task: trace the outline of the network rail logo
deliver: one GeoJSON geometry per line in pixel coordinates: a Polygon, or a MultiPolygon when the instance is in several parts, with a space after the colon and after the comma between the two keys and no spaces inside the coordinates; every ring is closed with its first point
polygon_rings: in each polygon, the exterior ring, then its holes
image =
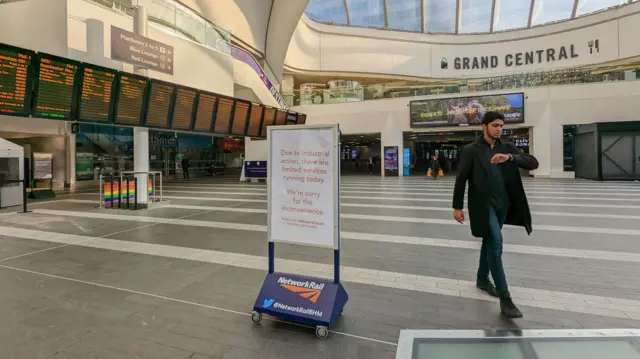
{"type": "Polygon", "coordinates": [[[293,280],[289,278],[283,277],[278,278],[278,283],[281,287],[293,292],[315,304],[319,299],[323,289],[325,285],[324,283],[318,283],[311,281],[299,281],[293,280]]]}

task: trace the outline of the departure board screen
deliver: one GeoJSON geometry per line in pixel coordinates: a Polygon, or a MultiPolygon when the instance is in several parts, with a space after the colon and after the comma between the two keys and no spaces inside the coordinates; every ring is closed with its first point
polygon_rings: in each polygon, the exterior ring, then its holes
{"type": "Polygon", "coordinates": [[[297,124],[302,125],[303,125],[307,122],[306,121],[307,116],[308,115],[299,113],[298,115],[297,124]]]}
{"type": "Polygon", "coordinates": [[[198,90],[183,88],[177,88],[175,103],[173,108],[172,121],[172,128],[183,130],[190,130],[194,112],[194,107],[198,90]]]}
{"type": "Polygon", "coordinates": [[[148,80],[145,78],[121,73],[119,76],[119,83],[117,97],[115,122],[121,124],[136,125],[140,126],[144,108],[145,93],[148,80]]]}
{"type": "Polygon", "coordinates": [[[38,117],[60,119],[70,119],[74,99],[75,81],[80,65],[78,62],[41,53],[39,57],[38,80],[36,84],[36,89],[33,116],[38,117]]]}
{"type": "Polygon", "coordinates": [[[196,111],[194,127],[193,129],[196,131],[205,132],[211,132],[211,129],[215,108],[218,101],[218,96],[206,92],[200,91],[198,95],[198,103],[196,111]]]}
{"type": "Polygon", "coordinates": [[[264,107],[259,104],[253,103],[251,107],[249,118],[249,123],[247,132],[247,136],[254,137],[259,137],[261,128],[262,115],[264,107]]]}
{"type": "Polygon", "coordinates": [[[35,53],[31,51],[0,44],[0,114],[20,116],[28,116],[30,112],[30,100],[31,86],[33,75],[33,62],[35,53]]]}
{"type": "Polygon", "coordinates": [[[245,135],[245,131],[247,123],[247,118],[249,111],[250,103],[238,100],[236,100],[234,113],[234,117],[232,125],[231,134],[238,135],[245,135]]]}
{"type": "Polygon", "coordinates": [[[219,98],[219,103],[217,107],[217,110],[214,127],[214,133],[227,134],[229,133],[229,127],[231,123],[232,118],[231,117],[234,104],[234,99],[230,98],[219,98]]]}
{"type": "Polygon", "coordinates": [[[80,89],[81,93],[78,105],[78,120],[92,122],[110,122],[112,117],[113,104],[117,71],[111,69],[96,67],[88,65],[83,65],[82,74],[82,84],[80,89]]]}
{"type": "Polygon", "coordinates": [[[268,137],[267,136],[267,127],[271,126],[274,124],[276,115],[276,109],[274,108],[269,107],[265,107],[264,112],[262,124],[262,127],[260,136],[264,138],[268,137]]]}
{"type": "Polygon", "coordinates": [[[152,80],[151,83],[146,115],[146,125],[153,127],[157,127],[168,128],[170,124],[169,121],[172,97],[175,90],[175,85],[152,80]]]}
{"type": "Polygon", "coordinates": [[[277,110],[275,125],[285,125],[287,118],[287,111],[277,110]]]}

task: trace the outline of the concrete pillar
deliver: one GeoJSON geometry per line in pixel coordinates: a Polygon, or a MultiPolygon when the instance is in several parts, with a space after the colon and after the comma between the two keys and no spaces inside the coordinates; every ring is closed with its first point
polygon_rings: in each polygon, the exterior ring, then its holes
{"type": "MultiPolygon", "coordinates": [[[[136,195],[139,206],[146,207],[149,201],[147,189],[148,173],[150,168],[149,139],[149,128],[134,127],[134,171],[138,173],[136,176],[137,180],[136,195]]],[[[148,12],[146,7],[141,6],[134,7],[133,25],[134,33],[146,37],[148,30],[148,12]]],[[[143,76],[147,76],[147,69],[138,66],[134,66],[134,73],[143,76]]]]}
{"type": "Polygon", "coordinates": [[[293,75],[287,74],[282,76],[280,88],[280,92],[284,98],[287,105],[292,106],[299,105],[294,103],[294,79],[293,75]]]}
{"type": "Polygon", "coordinates": [[[389,113],[388,118],[383,131],[381,134],[381,147],[380,151],[381,155],[381,175],[384,176],[384,146],[398,146],[398,176],[403,176],[402,166],[403,164],[403,142],[403,133],[401,129],[400,125],[396,119],[389,113]]]}
{"type": "MultiPolygon", "coordinates": [[[[133,26],[134,34],[146,37],[148,36],[148,11],[147,7],[143,6],[134,6],[133,26]]],[[[147,76],[147,69],[138,66],[134,66],[134,73],[143,76],[147,76]]]]}
{"type": "Polygon", "coordinates": [[[134,127],[134,171],[139,174],[135,174],[137,179],[136,194],[138,204],[144,207],[148,204],[148,196],[147,187],[149,167],[149,128],[134,127]]]}
{"type": "MultiPolygon", "coordinates": [[[[65,188],[75,188],[76,178],[76,134],[72,134],[70,130],[66,137],[66,169],[65,184],[65,188]]],[[[69,127],[71,124],[69,122],[69,127]]]]}

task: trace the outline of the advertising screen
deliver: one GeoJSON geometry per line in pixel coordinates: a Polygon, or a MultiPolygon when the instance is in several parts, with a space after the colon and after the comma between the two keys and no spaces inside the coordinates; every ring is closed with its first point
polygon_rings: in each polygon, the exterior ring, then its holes
{"type": "Polygon", "coordinates": [[[0,44],[0,114],[20,116],[28,116],[30,111],[30,99],[31,87],[33,76],[33,68],[32,66],[35,53],[31,51],[0,44]]]}
{"type": "Polygon", "coordinates": [[[398,160],[399,157],[398,152],[398,146],[384,146],[384,169],[385,175],[390,176],[398,176],[399,165],[398,160]]]}
{"type": "Polygon", "coordinates": [[[485,113],[491,111],[497,111],[505,115],[505,124],[523,123],[525,119],[524,114],[524,93],[515,93],[511,94],[467,97],[410,101],[410,116],[411,128],[420,128],[444,126],[479,126],[485,113]]]}
{"type": "Polygon", "coordinates": [[[115,89],[115,83],[117,72],[116,70],[107,69],[84,64],[82,70],[83,76],[80,90],[81,92],[78,104],[78,120],[92,122],[110,122],[113,108],[115,89]]]}
{"type": "Polygon", "coordinates": [[[76,77],[81,63],[75,61],[41,53],[39,56],[38,81],[36,83],[36,87],[33,116],[37,117],[59,119],[70,119],[73,103],[76,77]]]}

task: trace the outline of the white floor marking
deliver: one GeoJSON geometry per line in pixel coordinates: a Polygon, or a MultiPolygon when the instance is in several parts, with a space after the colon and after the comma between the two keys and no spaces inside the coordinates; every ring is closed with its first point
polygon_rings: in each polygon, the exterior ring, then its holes
{"type": "MultiPolygon", "coordinates": [[[[560,217],[595,218],[624,219],[640,219],[640,215],[623,215],[611,214],[589,213],[550,212],[543,212],[533,211],[532,215],[560,217]]],[[[423,210],[452,212],[451,207],[436,207],[414,206],[386,205],[372,204],[342,203],[341,207],[371,208],[392,209],[423,210]]],[[[188,209],[200,210],[223,211],[254,213],[267,213],[267,209],[234,208],[230,210],[226,207],[206,206],[194,205],[170,204],[160,207],[156,207],[156,209],[165,208],[188,209]]],[[[69,200],[80,203],[87,203],[82,200],[69,200]]],[[[240,201],[243,199],[236,199],[240,201]]]]}
{"type": "MultiPolygon", "coordinates": [[[[529,202],[530,206],[539,206],[591,208],[595,208],[631,209],[640,210],[640,205],[622,205],[600,204],[596,206],[589,204],[563,203],[543,202],[529,202]]],[[[240,198],[218,197],[206,197],[178,196],[164,195],[163,198],[168,199],[191,200],[202,201],[225,202],[265,203],[267,203],[267,199],[252,199],[240,198]]],[[[427,202],[450,203],[450,200],[442,199],[421,199],[411,198],[379,197],[375,198],[360,196],[341,196],[341,198],[350,199],[358,199],[388,201],[394,201],[427,202]]],[[[342,203],[342,206],[382,208],[396,208],[400,209],[407,207],[406,209],[438,210],[443,207],[409,206],[383,205],[364,203],[342,203]]],[[[95,203],[97,206],[98,200],[82,200],[66,199],[63,201],[82,203],[95,203]]],[[[64,200],[51,201],[29,204],[29,206],[44,204],[58,203],[64,200]]],[[[536,212],[541,215],[555,215],[556,212],[536,212]]],[[[612,216],[608,218],[628,218],[624,216],[620,217],[617,215],[606,215],[602,218],[612,216]]],[[[582,213],[577,212],[574,217],[581,217],[582,213]]],[[[562,214],[573,217],[573,214],[562,214]]],[[[586,217],[591,216],[587,213],[586,217]]]]}
{"type": "MultiPolygon", "coordinates": [[[[8,261],[9,260],[29,256],[35,254],[49,251],[65,247],[70,245],[79,244],[83,243],[84,241],[78,242],[67,242],[59,246],[52,247],[23,254],[11,257],[0,259],[0,262],[8,261]]],[[[104,238],[137,230],[157,225],[162,223],[156,222],[149,224],[140,226],[106,234],[95,238],[104,238]]],[[[205,211],[191,214],[176,218],[179,219],[178,220],[191,217],[210,212],[211,211],[205,211]]],[[[228,207],[244,204],[242,203],[239,203],[228,206],[228,207]]],[[[67,237],[70,235],[56,233],[67,237]]]]}
{"type": "MultiPolygon", "coordinates": [[[[574,258],[606,260],[628,262],[640,262],[640,254],[624,252],[618,252],[562,248],[504,244],[504,251],[506,252],[556,256],[574,258]]],[[[476,249],[480,248],[480,242],[419,237],[352,232],[342,232],[342,239],[366,240],[377,242],[400,243],[453,248],[476,249]]],[[[190,205],[172,205],[174,204],[156,208],[170,208],[185,209],[206,210],[207,212],[218,211],[227,211],[253,213],[267,213],[266,209],[252,209],[225,207],[204,206],[190,205]]],[[[86,203],[94,203],[89,200],[64,200],[65,202],[86,203]]],[[[598,214],[590,214],[596,218],[603,215],[598,214]]],[[[575,213],[574,216],[581,216],[581,213],[575,213]]],[[[558,215],[568,215],[565,213],[558,213],[558,215]]],[[[551,211],[547,215],[554,215],[551,211]]],[[[116,235],[111,234],[105,237],[116,235]]],[[[447,207],[446,211],[451,211],[447,207]]]]}
{"type": "MultiPolygon", "coordinates": [[[[597,204],[597,205],[586,203],[585,204],[579,203],[545,202],[529,202],[529,206],[549,206],[572,207],[576,207],[591,208],[595,207],[600,208],[609,208],[632,209],[640,209],[640,205],[631,205],[597,204]]],[[[451,199],[439,199],[419,198],[407,197],[403,198],[393,197],[381,197],[341,195],[341,199],[358,199],[384,201],[400,201],[423,202],[430,202],[451,203],[451,199]]],[[[551,197],[555,199],[558,197],[551,197]]]]}
{"type": "MultiPolygon", "coordinates": [[[[393,189],[377,187],[355,186],[341,186],[341,193],[372,193],[373,190],[377,194],[402,195],[446,196],[453,196],[453,188],[437,188],[431,187],[423,189],[419,189],[397,188],[393,189]]],[[[617,197],[640,196],[640,193],[627,192],[618,190],[611,190],[611,192],[603,192],[589,191],[585,192],[567,191],[554,191],[525,189],[527,194],[548,195],[552,194],[575,195],[584,196],[576,198],[588,200],[593,198],[602,197],[617,197]]],[[[267,194],[267,188],[258,188],[254,189],[250,192],[210,192],[205,190],[220,190],[226,188],[219,186],[191,186],[187,187],[183,186],[167,185],[164,187],[167,192],[180,192],[188,190],[197,193],[233,194],[254,195],[267,194]]]]}
{"type": "MultiPolygon", "coordinates": [[[[511,294],[519,305],[620,318],[640,320],[640,301],[575,293],[569,293],[518,287],[510,287],[511,294]]],[[[60,239],[79,243],[80,246],[85,247],[196,261],[266,271],[268,263],[265,257],[234,253],[146,243],[85,236],[69,235],[67,239],[60,239]]],[[[474,282],[444,278],[343,266],[342,271],[342,280],[347,282],[466,298],[494,302],[498,301],[494,298],[478,292],[474,282]]],[[[280,271],[315,277],[331,278],[333,274],[333,265],[285,259],[278,259],[278,266],[280,271]]],[[[2,227],[9,237],[45,241],[50,241],[51,233],[20,228],[2,227]]],[[[0,265],[9,269],[28,271],[23,269],[0,265]]]]}
{"type": "MultiPolygon", "coordinates": [[[[230,229],[265,232],[266,230],[266,225],[206,221],[155,217],[119,215],[101,212],[82,212],[61,210],[35,209],[33,213],[72,217],[106,219],[179,225],[201,227],[230,229]]],[[[610,235],[612,234],[634,236],[640,235],[640,230],[609,228],[588,227],[545,225],[534,225],[534,230],[540,230],[579,233],[593,233],[610,235]]],[[[348,214],[343,214],[342,218],[367,220],[374,221],[383,221],[451,225],[462,226],[454,220],[402,217],[348,214]]]]}
{"type": "MultiPolygon", "coordinates": [[[[633,202],[640,202],[640,198],[608,198],[586,197],[572,197],[550,196],[527,195],[527,199],[544,199],[567,200],[576,201],[574,200],[587,201],[610,201],[633,202]]],[[[410,197],[395,197],[400,199],[421,197],[425,200],[431,197],[452,197],[452,193],[421,193],[407,192],[397,193],[364,191],[352,190],[342,190],[341,193],[368,194],[382,194],[405,195],[410,197]]],[[[219,195],[238,195],[260,197],[267,197],[267,193],[243,192],[213,191],[178,190],[177,190],[165,189],[164,193],[204,194],[219,195]]],[[[387,198],[389,197],[369,196],[370,199],[378,199],[387,198]]],[[[346,196],[341,196],[342,198],[346,198],[346,196]]]]}
{"type": "MultiPolygon", "coordinates": [[[[113,290],[150,297],[183,304],[193,306],[245,316],[251,316],[251,314],[249,313],[237,311],[200,303],[193,302],[171,297],[164,296],[140,291],[82,280],[40,272],[4,265],[0,265],[1,268],[57,279],[113,290]]],[[[388,342],[377,339],[360,336],[338,331],[330,330],[330,333],[336,334],[368,341],[375,342],[392,346],[397,346],[397,343],[388,342]]],[[[270,321],[288,324],[294,326],[312,329],[315,329],[312,327],[297,323],[279,320],[280,319],[264,316],[263,319],[270,321]]]]}

